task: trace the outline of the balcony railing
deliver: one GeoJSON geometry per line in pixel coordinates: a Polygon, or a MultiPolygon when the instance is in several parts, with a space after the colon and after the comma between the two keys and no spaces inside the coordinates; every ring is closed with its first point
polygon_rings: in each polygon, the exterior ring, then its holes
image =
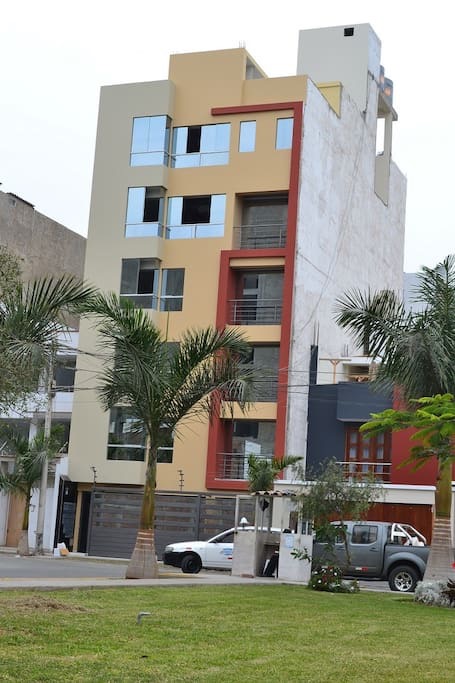
{"type": "MultiPolygon", "coordinates": [[[[216,478],[223,480],[234,480],[245,481],[248,477],[248,462],[249,454],[237,453],[230,453],[223,452],[217,453],[216,462],[216,478]]],[[[273,454],[261,454],[259,457],[269,461],[273,459],[273,454]]]]}
{"type": "Polygon", "coordinates": [[[245,225],[234,227],[234,248],[241,249],[259,249],[282,248],[286,246],[286,235],[287,227],[286,223],[274,223],[276,224],[253,225],[245,225]]]}
{"type": "Polygon", "coordinates": [[[347,479],[358,480],[364,477],[371,477],[373,476],[376,481],[385,483],[390,482],[391,462],[351,461],[347,462],[343,461],[336,462],[341,466],[347,479]]]}
{"type": "MultiPolygon", "coordinates": [[[[276,402],[278,393],[278,378],[269,376],[265,377],[260,377],[260,375],[254,379],[252,394],[252,402],[276,402]]],[[[233,401],[240,400],[239,392],[234,389],[230,391],[228,400],[233,401]]],[[[255,372],[256,369],[254,365],[243,365],[242,367],[247,371],[251,371],[255,372]]],[[[260,369],[256,372],[261,373],[260,369]]]]}
{"type": "Polygon", "coordinates": [[[257,299],[253,300],[243,299],[237,299],[235,300],[230,300],[230,316],[229,323],[235,325],[257,325],[280,324],[282,312],[282,301],[277,299],[257,299]]]}

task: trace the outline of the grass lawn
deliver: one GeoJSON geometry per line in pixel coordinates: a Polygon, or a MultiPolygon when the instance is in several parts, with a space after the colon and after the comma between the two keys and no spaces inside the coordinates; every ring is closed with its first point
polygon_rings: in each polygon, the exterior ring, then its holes
{"type": "Polygon", "coordinates": [[[434,682],[455,681],[455,651],[453,647],[455,610],[425,607],[413,603],[411,596],[362,592],[355,595],[317,593],[300,586],[271,585],[167,587],[44,592],[0,592],[0,681],[38,682],[66,681],[103,682],[247,682],[291,683],[295,681],[328,682],[434,682]],[[152,612],[139,626],[135,620],[140,611],[152,612]]]}

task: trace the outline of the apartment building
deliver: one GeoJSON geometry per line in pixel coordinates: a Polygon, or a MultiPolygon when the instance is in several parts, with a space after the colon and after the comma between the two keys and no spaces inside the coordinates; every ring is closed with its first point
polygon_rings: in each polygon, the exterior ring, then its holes
{"type": "MultiPolygon", "coordinates": [[[[305,458],[309,383],[347,378],[350,365],[338,363],[350,341],[332,320],[335,297],[352,287],[402,289],[405,198],[405,179],[391,159],[392,125],[397,117],[392,100],[392,82],[385,78],[380,61],[380,42],[369,24],[300,31],[296,75],[270,79],[244,48],[170,56],[168,80],[103,87],[101,92],[85,273],[86,279],[102,289],[115,292],[147,310],[169,341],[176,341],[188,327],[233,325],[244,333],[252,346],[249,362],[263,370],[255,403],[246,415],[236,411],[232,418],[185,425],[180,437],[161,452],[157,476],[157,545],[196,533],[215,530],[233,515],[236,492],[246,491],[247,457],[251,452],[264,457],[292,454],[305,458]]],[[[94,377],[100,361],[86,356],[78,359],[68,472],[76,492],[73,548],[99,554],[129,555],[133,544],[144,471],[144,444],[132,431],[128,409],[120,406],[104,413],[96,398],[94,377]]],[[[81,323],[80,347],[101,353],[91,323],[81,323]]]]}
{"type": "MultiPolygon", "coordinates": [[[[4,245],[20,259],[23,281],[30,281],[40,277],[68,274],[82,279],[84,263],[86,239],[54,220],[36,210],[33,204],[13,193],[0,191],[0,244],[4,245]]],[[[50,467],[45,513],[44,547],[48,549],[53,547],[55,539],[56,519],[58,533],[63,532],[63,494],[68,464],[67,460],[78,336],[75,330],[60,338],[61,346],[54,375],[55,390],[51,407],[53,425],[60,424],[63,430],[61,455],[56,463],[50,467]]],[[[22,406],[20,412],[0,413],[0,424],[8,423],[24,436],[32,439],[44,424],[47,402],[43,393],[28,397],[27,406],[22,406]]],[[[16,547],[21,533],[24,501],[19,497],[0,492],[0,545],[16,547]]],[[[30,547],[34,547],[38,507],[38,491],[34,491],[30,512],[29,537],[30,547]]],[[[14,458],[4,441],[0,441],[0,469],[4,470],[13,467],[14,458]]],[[[71,322],[76,328],[79,321],[75,318],[71,322]]],[[[69,507],[67,503],[66,518],[69,507]]]]}

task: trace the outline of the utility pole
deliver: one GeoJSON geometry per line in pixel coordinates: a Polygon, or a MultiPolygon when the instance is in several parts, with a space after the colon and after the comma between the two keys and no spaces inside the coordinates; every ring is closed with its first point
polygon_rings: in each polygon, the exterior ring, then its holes
{"type": "MultiPolygon", "coordinates": [[[[44,555],[43,543],[45,514],[47,492],[48,476],[48,459],[47,454],[43,459],[41,472],[37,521],[35,551],[35,555],[44,555]]],[[[49,438],[51,433],[52,417],[52,408],[53,368],[53,356],[50,357],[48,364],[46,382],[46,407],[44,427],[45,444],[49,438]]]]}

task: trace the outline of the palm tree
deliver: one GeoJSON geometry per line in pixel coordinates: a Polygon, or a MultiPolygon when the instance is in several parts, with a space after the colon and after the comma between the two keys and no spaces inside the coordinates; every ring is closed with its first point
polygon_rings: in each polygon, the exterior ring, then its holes
{"type": "Polygon", "coordinates": [[[270,491],[273,487],[273,483],[280,473],[285,469],[298,463],[302,458],[291,456],[285,456],[282,458],[275,457],[270,459],[253,455],[249,455],[248,460],[248,479],[250,492],[270,491]]]}
{"type": "Polygon", "coordinates": [[[40,480],[43,461],[48,462],[56,457],[61,447],[61,436],[62,430],[61,426],[54,426],[49,437],[45,436],[44,431],[39,431],[34,438],[30,441],[9,425],[5,425],[1,430],[1,435],[9,453],[15,457],[13,472],[0,472],[0,491],[24,498],[25,503],[22,526],[22,531],[17,550],[19,555],[29,555],[28,531],[29,525],[30,503],[33,491],[37,486],[40,480]]]}
{"type": "MultiPolygon", "coordinates": [[[[65,348],[63,340],[65,333],[69,331],[70,316],[78,313],[82,305],[87,302],[94,293],[94,289],[86,285],[73,276],[65,275],[59,277],[46,277],[27,284],[19,282],[16,286],[3,291],[0,309],[0,369],[7,370],[0,377],[0,408],[4,411],[17,406],[19,401],[24,401],[31,393],[36,392],[40,380],[47,389],[48,411],[50,410],[52,376],[55,356],[58,350],[65,348]]],[[[43,553],[42,543],[47,485],[47,459],[43,459],[42,466],[36,548],[38,553],[43,553]]],[[[47,420],[46,436],[49,437],[50,420],[47,420]]]]}
{"type": "MultiPolygon", "coordinates": [[[[409,400],[455,392],[455,256],[449,255],[434,268],[424,267],[418,277],[418,284],[413,294],[414,301],[424,307],[422,312],[406,311],[401,301],[394,292],[387,290],[374,293],[355,291],[346,294],[337,301],[336,322],[352,334],[356,343],[364,348],[364,353],[380,360],[373,384],[380,387],[397,385],[404,399],[411,407],[416,405],[409,400]]],[[[452,462],[445,458],[438,458],[438,473],[436,487],[432,550],[425,577],[447,576],[446,559],[447,549],[451,547],[450,529],[452,462]]]]}
{"type": "Polygon", "coordinates": [[[128,406],[128,411],[146,431],[146,472],[139,528],[135,546],[126,574],[126,578],[153,578],[158,576],[154,536],[155,494],[157,457],[160,446],[168,445],[169,439],[178,434],[182,421],[216,415],[230,405],[233,397],[244,410],[248,403],[253,377],[252,371],[240,365],[248,346],[242,336],[234,330],[219,331],[211,328],[186,332],[177,344],[167,342],[144,310],[135,308],[132,302],[119,299],[115,294],[95,297],[88,309],[98,317],[97,327],[100,337],[100,346],[106,358],[106,364],[100,375],[99,397],[105,410],[121,405],[128,406]]]}

